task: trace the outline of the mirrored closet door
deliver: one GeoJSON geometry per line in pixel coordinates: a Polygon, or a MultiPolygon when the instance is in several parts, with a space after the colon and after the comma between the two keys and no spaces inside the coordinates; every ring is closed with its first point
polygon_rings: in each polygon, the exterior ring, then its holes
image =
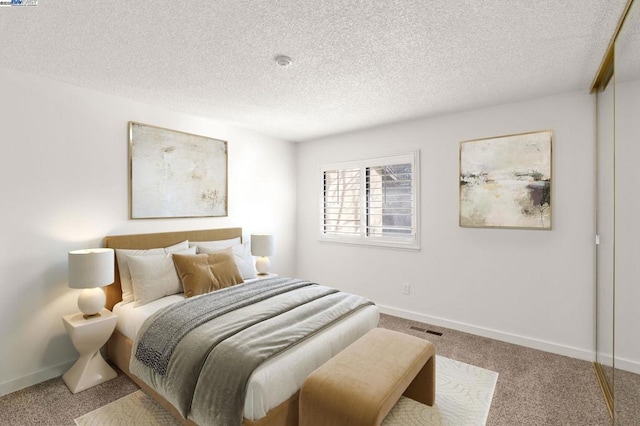
{"type": "Polygon", "coordinates": [[[635,1],[629,10],[615,42],[614,67],[615,101],[614,105],[615,129],[615,259],[615,269],[614,332],[615,338],[614,376],[614,420],[616,425],[640,425],[640,366],[638,360],[640,360],[640,2],[635,1]]]}
{"type": "Polygon", "coordinates": [[[612,79],[607,84],[596,92],[597,120],[596,156],[597,160],[596,169],[596,199],[597,204],[596,227],[597,240],[596,251],[596,312],[597,316],[596,327],[596,371],[603,390],[610,413],[612,414],[613,404],[614,316],[614,171],[614,83],[612,79]]]}
{"type": "Polygon", "coordinates": [[[594,85],[597,107],[597,157],[596,202],[597,214],[596,229],[599,241],[596,252],[596,369],[615,426],[640,425],[640,1],[631,0],[613,44],[607,55],[594,85]]]}

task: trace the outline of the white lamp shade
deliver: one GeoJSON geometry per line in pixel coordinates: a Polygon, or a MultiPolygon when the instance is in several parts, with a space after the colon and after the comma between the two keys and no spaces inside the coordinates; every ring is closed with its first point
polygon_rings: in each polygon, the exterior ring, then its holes
{"type": "Polygon", "coordinates": [[[99,248],[93,249],[77,250],[69,252],[68,256],[69,278],[69,287],[79,289],[101,287],[114,283],[114,250],[107,248],[99,248]]]}
{"type": "Polygon", "coordinates": [[[257,256],[273,256],[275,251],[275,237],[270,234],[251,234],[251,251],[252,255],[257,256]]]}

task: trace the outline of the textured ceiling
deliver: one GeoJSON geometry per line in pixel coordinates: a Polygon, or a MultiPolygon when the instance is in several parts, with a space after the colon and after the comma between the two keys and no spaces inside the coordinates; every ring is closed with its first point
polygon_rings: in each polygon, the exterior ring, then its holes
{"type": "Polygon", "coordinates": [[[627,0],[227,0],[205,1],[39,0],[37,7],[0,7],[0,66],[53,78],[67,83],[229,123],[288,140],[302,141],[328,135],[402,120],[503,103],[571,90],[588,90],[627,0]],[[294,63],[285,69],[274,64],[273,57],[279,53],[289,55],[294,63]]]}

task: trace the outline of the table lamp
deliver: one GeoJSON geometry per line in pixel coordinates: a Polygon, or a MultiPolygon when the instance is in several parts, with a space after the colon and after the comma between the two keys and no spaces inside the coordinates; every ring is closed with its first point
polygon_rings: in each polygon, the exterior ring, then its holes
{"type": "Polygon", "coordinates": [[[271,266],[271,263],[268,257],[273,255],[275,250],[275,239],[273,235],[269,234],[251,234],[251,254],[258,257],[256,264],[256,269],[259,275],[268,275],[271,266]]]}
{"type": "Polygon", "coordinates": [[[69,280],[68,284],[70,288],[83,289],[78,298],[78,307],[83,314],[85,319],[98,316],[100,311],[104,307],[106,300],[105,294],[101,287],[108,285],[114,282],[114,250],[107,248],[96,248],[71,251],[68,255],[69,276],[69,280]]]}

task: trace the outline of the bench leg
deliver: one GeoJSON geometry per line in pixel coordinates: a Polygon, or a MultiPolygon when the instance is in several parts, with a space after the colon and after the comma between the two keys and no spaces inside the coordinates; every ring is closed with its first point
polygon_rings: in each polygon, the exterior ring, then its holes
{"type": "Polygon", "coordinates": [[[404,393],[403,395],[421,403],[431,406],[434,404],[436,387],[435,384],[435,354],[428,359],[428,360],[404,393]]]}

